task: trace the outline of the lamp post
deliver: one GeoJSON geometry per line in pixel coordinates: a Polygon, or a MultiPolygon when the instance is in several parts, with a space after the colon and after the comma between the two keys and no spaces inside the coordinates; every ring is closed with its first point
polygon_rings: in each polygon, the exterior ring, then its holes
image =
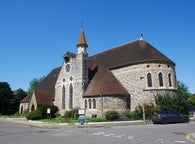
{"type": "Polygon", "coordinates": [[[144,95],[144,80],[143,82],[144,77],[140,77],[141,86],[142,94],[141,93],[142,97],[142,105],[143,117],[143,121],[145,124],[145,113],[144,102],[143,104],[144,98],[143,99],[144,95]]]}

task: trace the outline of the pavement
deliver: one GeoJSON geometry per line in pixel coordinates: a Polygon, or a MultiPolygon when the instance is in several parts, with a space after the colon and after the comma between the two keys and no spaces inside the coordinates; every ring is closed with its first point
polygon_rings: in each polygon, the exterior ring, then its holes
{"type": "MultiPolygon", "coordinates": [[[[60,127],[58,128],[65,127],[81,128],[94,127],[103,127],[120,126],[124,126],[131,125],[144,124],[142,120],[132,121],[123,121],[107,122],[95,122],[85,123],[82,125],[81,125],[78,123],[54,123],[44,122],[40,122],[36,121],[28,120],[25,118],[0,118],[0,121],[5,121],[11,123],[19,124],[22,125],[35,127],[42,128],[42,127],[49,128],[56,128],[60,127]]],[[[144,123],[147,124],[148,124],[148,122],[144,123]]]]}
{"type": "MultiPolygon", "coordinates": [[[[36,121],[28,120],[25,118],[0,118],[0,122],[3,121],[9,122],[10,123],[14,123],[16,124],[28,126],[42,128],[42,127],[47,128],[60,128],[64,127],[77,128],[81,128],[98,127],[104,127],[106,128],[114,126],[126,126],[130,125],[151,124],[151,122],[146,121],[144,124],[143,120],[129,121],[124,121],[106,122],[97,122],[85,123],[82,125],[81,125],[78,123],[73,124],[63,123],[56,123],[40,122],[36,121]]],[[[195,144],[195,132],[194,132],[186,135],[186,138],[192,142],[194,142],[195,144]]],[[[194,120],[191,122],[195,122],[194,120]]]]}

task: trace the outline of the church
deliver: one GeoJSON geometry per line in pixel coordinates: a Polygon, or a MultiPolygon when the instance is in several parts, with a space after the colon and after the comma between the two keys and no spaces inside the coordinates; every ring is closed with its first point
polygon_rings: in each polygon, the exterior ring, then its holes
{"type": "Polygon", "coordinates": [[[176,94],[177,88],[177,84],[175,68],[175,63],[143,39],[142,34],[139,39],[120,45],[94,55],[89,56],[87,52],[88,46],[84,31],[82,28],[81,30],[79,38],[75,48],[77,48],[77,53],[67,52],[63,55],[63,64],[59,67],[53,69],[33,92],[23,99],[20,104],[19,112],[22,113],[26,110],[33,111],[39,106],[45,104],[53,104],[58,106],[60,114],[63,115],[67,111],[76,108],[85,110],[85,115],[88,117],[92,117],[92,115],[96,115],[98,117],[103,117],[106,110],[115,110],[119,112],[132,111],[138,105],[142,103],[154,103],[154,97],[158,94],[166,94],[164,93],[176,94]]]}

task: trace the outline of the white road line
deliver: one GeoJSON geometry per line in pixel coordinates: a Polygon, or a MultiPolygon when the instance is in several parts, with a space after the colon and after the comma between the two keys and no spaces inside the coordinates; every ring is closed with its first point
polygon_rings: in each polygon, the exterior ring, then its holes
{"type": "Polygon", "coordinates": [[[176,143],[180,143],[185,144],[187,142],[183,141],[173,141],[176,143]]]}

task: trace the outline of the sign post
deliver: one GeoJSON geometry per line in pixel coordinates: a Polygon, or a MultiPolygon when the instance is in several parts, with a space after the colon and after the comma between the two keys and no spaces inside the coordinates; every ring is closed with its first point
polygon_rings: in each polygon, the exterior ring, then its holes
{"type": "Polygon", "coordinates": [[[50,119],[51,117],[51,109],[49,108],[47,108],[47,118],[50,119]]]}
{"type": "Polygon", "coordinates": [[[80,125],[83,125],[85,122],[85,109],[79,109],[78,112],[79,116],[78,121],[80,125]]]}

